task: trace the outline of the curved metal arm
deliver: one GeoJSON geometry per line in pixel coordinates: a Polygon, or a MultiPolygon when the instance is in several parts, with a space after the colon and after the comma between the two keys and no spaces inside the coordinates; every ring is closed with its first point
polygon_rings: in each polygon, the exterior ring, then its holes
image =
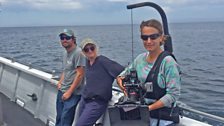
{"type": "Polygon", "coordinates": [[[142,2],[144,3],[140,3],[129,5],[127,5],[127,9],[132,9],[141,7],[148,6],[155,8],[159,13],[162,19],[163,26],[164,32],[164,33],[167,37],[167,40],[165,41],[164,48],[165,50],[171,52],[171,53],[173,52],[172,45],[172,40],[170,35],[169,34],[167,19],[166,15],[163,9],[158,5],[154,3],[150,2],[142,2]]]}

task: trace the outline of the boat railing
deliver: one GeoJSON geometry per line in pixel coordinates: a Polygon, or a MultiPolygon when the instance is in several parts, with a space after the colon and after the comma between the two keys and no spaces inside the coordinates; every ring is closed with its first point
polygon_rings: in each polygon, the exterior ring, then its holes
{"type": "Polygon", "coordinates": [[[57,90],[56,85],[58,81],[54,79],[53,80],[54,76],[52,74],[33,68],[23,64],[19,63],[14,60],[1,57],[0,58],[0,92],[7,96],[10,100],[14,102],[28,111],[33,115],[34,115],[34,118],[37,118],[41,120],[47,124],[53,124],[54,121],[55,123],[56,111],[56,100],[57,90]]]}
{"type": "Polygon", "coordinates": [[[3,114],[2,105],[1,96],[0,98],[0,126],[3,126],[4,122],[3,121],[3,114]]]}
{"type": "Polygon", "coordinates": [[[3,55],[2,57],[3,57],[11,61],[12,62],[16,62],[24,65],[29,67],[31,69],[32,68],[33,69],[37,69],[41,71],[43,71],[47,73],[51,74],[55,77],[52,77],[57,80],[58,80],[59,76],[58,75],[60,71],[56,70],[51,70],[44,68],[41,67],[37,65],[35,65],[35,63],[30,62],[26,62],[19,60],[16,59],[16,58],[8,56],[3,55]]]}
{"type": "MultiPolygon", "coordinates": [[[[195,114],[199,117],[200,122],[201,121],[205,121],[209,123],[210,122],[215,122],[217,124],[224,125],[224,117],[218,116],[204,112],[194,109],[188,107],[184,107],[180,106],[180,108],[185,112],[183,113],[188,113],[183,115],[187,116],[189,113],[196,115],[195,114]],[[210,120],[212,121],[209,121],[210,120]]],[[[191,116],[192,119],[192,115],[188,115],[191,116]]]]}

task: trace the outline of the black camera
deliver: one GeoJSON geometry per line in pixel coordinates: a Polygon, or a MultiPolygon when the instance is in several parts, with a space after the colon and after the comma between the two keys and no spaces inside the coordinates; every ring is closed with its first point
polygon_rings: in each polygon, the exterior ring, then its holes
{"type": "Polygon", "coordinates": [[[126,91],[128,96],[126,97],[128,97],[126,101],[124,102],[139,104],[143,104],[144,102],[143,93],[142,86],[139,80],[138,81],[137,72],[136,70],[132,68],[128,74],[127,74],[123,80],[123,85],[126,91]]]}

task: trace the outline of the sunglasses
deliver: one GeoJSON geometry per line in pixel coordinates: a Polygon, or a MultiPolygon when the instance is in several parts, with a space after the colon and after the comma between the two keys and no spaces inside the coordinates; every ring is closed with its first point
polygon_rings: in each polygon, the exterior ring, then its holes
{"type": "Polygon", "coordinates": [[[158,38],[158,37],[162,35],[158,33],[154,33],[156,34],[146,35],[141,35],[141,39],[145,41],[149,39],[147,38],[150,38],[150,40],[154,40],[158,38]]]}
{"type": "Polygon", "coordinates": [[[82,50],[86,53],[90,51],[90,50],[93,51],[95,50],[95,46],[88,46],[86,47],[82,50]]]}
{"type": "Polygon", "coordinates": [[[65,40],[63,39],[69,40],[73,37],[67,36],[60,36],[60,40],[65,40]]]}

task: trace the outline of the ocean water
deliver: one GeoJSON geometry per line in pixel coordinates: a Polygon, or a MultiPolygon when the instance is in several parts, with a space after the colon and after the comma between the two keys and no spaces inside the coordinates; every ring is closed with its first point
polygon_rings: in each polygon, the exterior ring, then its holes
{"type": "MultiPolygon", "coordinates": [[[[180,101],[188,107],[220,116],[224,117],[224,57],[224,39],[223,35],[224,31],[224,22],[212,22],[208,23],[181,23],[169,24],[170,33],[172,37],[173,43],[174,53],[181,67],[182,73],[182,79],[181,96],[180,101]]],[[[44,70],[49,72],[56,71],[56,75],[60,73],[62,68],[62,53],[64,50],[60,44],[58,34],[63,28],[69,28],[74,30],[77,37],[77,43],[79,44],[81,40],[88,37],[94,39],[100,47],[100,54],[104,55],[124,65],[126,65],[132,61],[131,36],[131,25],[100,25],[96,26],[71,26],[49,27],[20,27],[0,28],[0,56],[13,58],[17,61],[27,64],[31,63],[33,67],[44,70]]],[[[134,57],[140,53],[145,51],[142,42],[139,37],[139,26],[134,24],[134,34],[133,38],[134,44],[134,57]]]]}

